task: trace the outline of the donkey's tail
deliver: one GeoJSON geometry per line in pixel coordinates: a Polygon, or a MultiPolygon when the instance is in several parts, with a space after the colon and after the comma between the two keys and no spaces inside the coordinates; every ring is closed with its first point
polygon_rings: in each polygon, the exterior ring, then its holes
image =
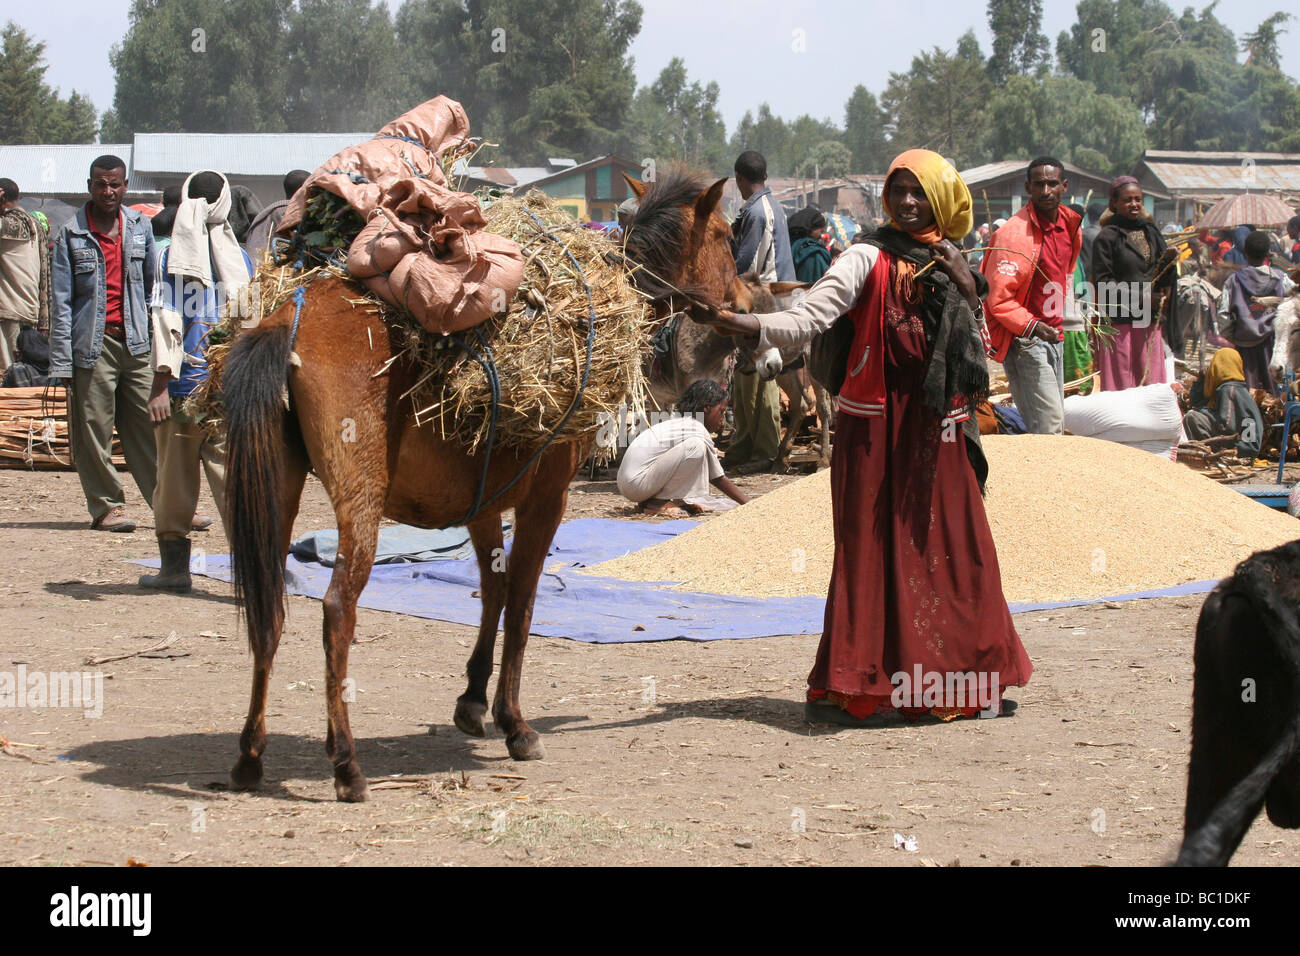
{"type": "Polygon", "coordinates": [[[232,570],[236,600],[245,616],[250,646],[255,655],[273,654],[285,613],[284,555],[281,524],[281,496],[287,435],[286,383],[291,349],[290,328],[286,325],[262,326],[246,330],[232,345],[222,372],[222,398],[228,431],[226,484],[228,533],[232,550],[232,570]]]}

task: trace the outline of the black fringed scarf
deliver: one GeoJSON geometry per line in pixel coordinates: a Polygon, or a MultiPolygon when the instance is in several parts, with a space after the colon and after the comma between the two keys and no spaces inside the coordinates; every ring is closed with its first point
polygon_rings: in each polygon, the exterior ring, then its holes
{"type": "MultiPolygon", "coordinates": [[[[988,467],[980,441],[976,405],[988,397],[990,384],[985,348],[978,322],[968,302],[948,276],[938,265],[933,265],[916,279],[921,292],[921,315],[931,352],[923,384],[923,403],[941,419],[949,416],[958,397],[966,398],[969,417],[962,425],[969,457],[983,494],[988,467]]],[[[883,226],[856,236],[854,242],[867,242],[897,257],[904,258],[922,267],[934,260],[928,246],[889,226],[883,226]]],[[[987,280],[980,272],[972,270],[980,299],[988,293],[987,280]]]]}

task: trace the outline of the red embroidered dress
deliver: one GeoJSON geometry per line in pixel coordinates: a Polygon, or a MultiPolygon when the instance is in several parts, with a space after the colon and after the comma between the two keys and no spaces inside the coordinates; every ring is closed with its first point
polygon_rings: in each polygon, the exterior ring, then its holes
{"type": "MultiPolygon", "coordinates": [[[[972,673],[995,693],[1027,682],[1033,668],[1013,625],[1003,594],[996,552],[979,488],[960,427],[951,424],[966,414],[940,419],[921,399],[929,352],[920,307],[897,301],[889,281],[890,255],[859,245],[842,255],[797,310],[761,318],[763,344],[808,337],[848,310],[856,326],[838,417],[831,475],[835,552],[822,638],[809,679],[808,700],[830,697],[857,717],[893,710],[894,675],[939,674],[942,679],[972,673]]],[[[932,712],[944,719],[983,710],[977,699],[959,707],[957,698],[946,693],[937,706],[909,699],[906,713],[932,712]]]]}

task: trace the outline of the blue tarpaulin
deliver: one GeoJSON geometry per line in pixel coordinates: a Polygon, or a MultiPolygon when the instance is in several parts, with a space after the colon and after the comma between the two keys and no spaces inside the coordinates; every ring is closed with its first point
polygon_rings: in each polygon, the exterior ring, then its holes
{"type": "MultiPolygon", "coordinates": [[[[560,525],[539,583],[531,633],[593,643],[624,643],[680,639],[702,641],[821,633],[825,602],[822,597],[752,598],[673,590],[663,586],[667,582],[632,582],[581,575],[573,572],[654,545],[697,526],[695,521],[637,522],[608,519],[578,519],[560,525]]],[[[360,606],[478,627],[480,614],[478,562],[471,558],[410,564],[376,565],[359,601],[360,606]]],[[[1154,591],[1074,601],[1010,605],[1013,613],[1144,598],[1206,593],[1218,582],[1207,580],[1154,591]]],[[[305,562],[291,555],[286,568],[289,593],[323,598],[332,571],[316,562],[305,562]]],[[[206,556],[200,574],[223,581],[230,581],[229,556],[206,556]]],[[[157,560],[137,562],[156,568],[157,560]]]]}

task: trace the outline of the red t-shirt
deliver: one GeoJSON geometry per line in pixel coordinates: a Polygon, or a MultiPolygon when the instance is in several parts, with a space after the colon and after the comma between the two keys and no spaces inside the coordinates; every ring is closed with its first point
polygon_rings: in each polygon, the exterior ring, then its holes
{"type": "Polygon", "coordinates": [[[1044,237],[1037,268],[1032,273],[1030,290],[1024,305],[1032,316],[1059,330],[1063,325],[1064,296],[1072,280],[1070,268],[1073,249],[1072,238],[1065,226],[1063,217],[1058,213],[1056,222],[1047,222],[1031,205],[1030,214],[1044,237]],[[1055,301],[1051,302],[1049,316],[1049,291],[1055,301]],[[1050,290],[1046,288],[1049,283],[1054,284],[1050,290]]]}
{"type": "Polygon", "coordinates": [[[122,251],[122,237],[124,233],[124,223],[119,212],[119,229],[117,238],[111,238],[97,229],[91,211],[91,207],[88,203],[86,209],[89,230],[100,246],[104,259],[105,269],[106,303],[105,318],[106,325],[123,326],[123,299],[124,267],[122,251]]]}

